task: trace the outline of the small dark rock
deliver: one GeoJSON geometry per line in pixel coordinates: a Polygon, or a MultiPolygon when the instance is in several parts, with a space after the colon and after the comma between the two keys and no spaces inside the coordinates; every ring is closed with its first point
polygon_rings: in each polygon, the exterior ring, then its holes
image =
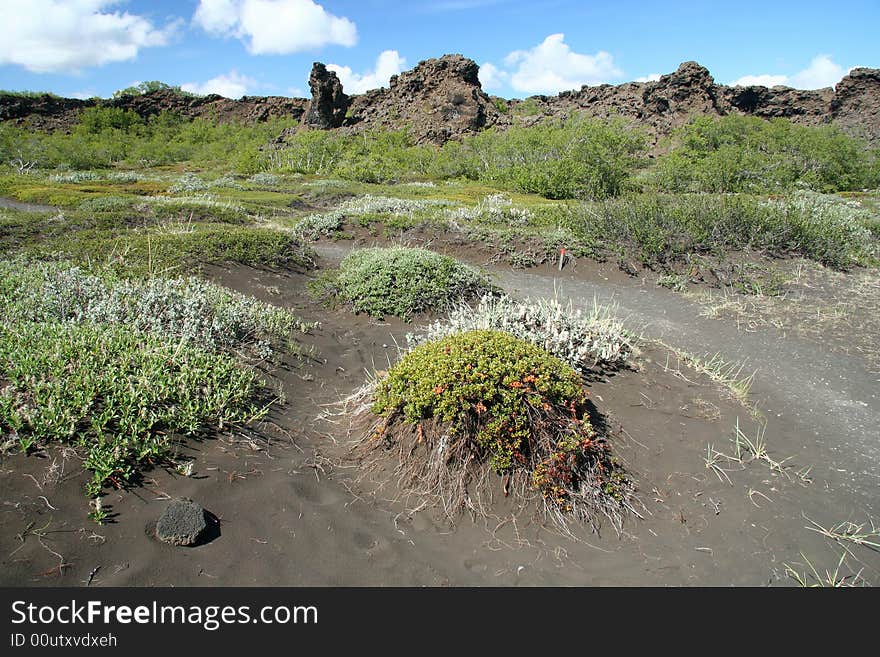
{"type": "Polygon", "coordinates": [[[196,544],[201,539],[208,529],[208,520],[206,510],[200,505],[189,498],[179,498],[172,501],[159,518],[156,525],[156,534],[159,539],[172,545],[189,546],[196,544]]]}

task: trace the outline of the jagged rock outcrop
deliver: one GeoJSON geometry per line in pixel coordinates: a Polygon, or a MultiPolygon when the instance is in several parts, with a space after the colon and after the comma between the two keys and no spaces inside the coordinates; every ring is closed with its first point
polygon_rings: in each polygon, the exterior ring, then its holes
{"type": "Polygon", "coordinates": [[[767,119],[784,118],[803,124],[816,125],[829,122],[829,109],[834,96],[834,89],[830,88],[815,90],[800,90],[782,86],[770,88],[762,86],[754,86],[738,87],[721,87],[725,112],[735,112],[767,119]]]}
{"type": "Polygon", "coordinates": [[[371,128],[408,128],[416,142],[430,142],[439,144],[477,132],[490,125],[497,123],[501,114],[488,95],[483,93],[478,76],[479,66],[472,60],[456,54],[422,61],[413,69],[391,78],[389,87],[375,90],[353,97],[349,113],[344,125],[354,129],[371,128]]]}
{"type": "Polygon", "coordinates": [[[584,86],[580,90],[563,92],[553,97],[537,96],[521,101],[509,101],[517,124],[529,124],[552,118],[561,118],[574,113],[581,113],[600,118],[620,117],[644,129],[656,140],[698,115],[721,115],[737,113],[769,119],[780,117],[811,126],[835,121],[843,129],[876,145],[880,144],[880,126],[877,119],[880,92],[876,69],[857,69],[838,84],[837,89],[799,90],[786,87],[767,88],[762,86],[732,87],[716,84],[707,69],[694,62],[685,62],[674,73],[663,76],[657,81],[616,85],[584,86]],[[525,101],[538,109],[537,115],[517,115],[515,108],[525,101]],[[867,76],[856,71],[868,71],[867,76]]]}
{"type": "Polygon", "coordinates": [[[97,105],[132,109],[145,117],[167,109],[188,117],[211,116],[221,121],[261,121],[280,116],[301,120],[303,128],[337,129],[354,132],[370,129],[408,129],[416,141],[440,144],[494,126],[501,130],[512,125],[527,125],[579,113],[601,118],[619,117],[644,129],[656,141],[695,116],[737,113],[767,118],[783,117],[808,126],[833,123],[877,148],[880,144],[880,69],[855,68],[832,89],[800,90],[783,87],[730,87],[716,84],[708,70],[694,62],[684,62],[677,70],[654,81],[584,87],[554,95],[507,101],[489,96],[481,89],[476,62],[456,54],[420,62],[415,68],[392,78],[389,87],[347,97],[336,75],[317,62],[309,79],[313,100],[247,97],[234,101],[216,96],[192,97],[169,90],[108,100],[74,100],[50,96],[28,97],[0,94],[0,119],[44,129],[68,129],[83,108],[97,105]]]}
{"type": "Polygon", "coordinates": [[[315,129],[329,129],[341,127],[345,118],[350,102],[349,97],[344,93],[342,85],[334,71],[328,71],[323,63],[314,62],[309,79],[309,84],[312,96],[309,106],[303,118],[303,125],[315,129]]]}
{"type": "Polygon", "coordinates": [[[579,90],[563,92],[556,96],[535,96],[524,101],[511,101],[515,123],[531,124],[550,118],[562,118],[577,113],[605,119],[618,117],[643,128],[656,139],[688,121],[693,116],[706,114],[719,115],[727,113],[730,104],[725,102],[723,88],[718,86],[706,68],[692,61],[681,64],[675,72],[663,76],[658,80],[644,83],[634,82],[617,85],[584,86],[579,90]],[[539,110],[538,115],[524,116],[516,111],[517,104],[528,103],[539,110]]]}
{"type": "Polygon", "coordinates": [[[48,94],[43,94],[35,96],[23,96],[11,94],[0,95],[0,121],[7,121],[21,125],[26,124],[38,129],[53,130],[66,127],[73,123],[77,114],[85,107],[94,106],[93,102],[70,98],[63,98],[48,94]]]}
{"type": "Polygon", "coordinates": [[[876,146],[880,146],[880,69],[855,68],[837,84],[831,106],[832,121],[850,134],[866,139],[876,146]]]}

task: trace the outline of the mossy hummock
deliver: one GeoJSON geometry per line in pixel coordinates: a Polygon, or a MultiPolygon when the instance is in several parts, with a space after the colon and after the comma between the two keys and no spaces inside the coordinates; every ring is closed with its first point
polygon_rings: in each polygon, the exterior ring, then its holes
{"type": "Polygon", "coordinates": [[[500,331],[476,330],[452,335],[422,345],[407,353],[377,384],[370,411],[381,418],[367,444],[399,447],[406,483],[418,483],[425,490],[440,490],[439,483],[452,480],[458,485],[444,488],[454,499],[445,500],[444,508],[467,506],[468,484],[476,478],[471,465],[484,466],[507,478],[505,494],[513,477],[522,482],[521,491],[538,490],[551,510],[590,518],[589,509],[599,508],[610,517],[628,495],[628,484],[610,454],[609,445],[593,430],[588,411],[588,395],[576,371],[538,346],[500,331]]]}

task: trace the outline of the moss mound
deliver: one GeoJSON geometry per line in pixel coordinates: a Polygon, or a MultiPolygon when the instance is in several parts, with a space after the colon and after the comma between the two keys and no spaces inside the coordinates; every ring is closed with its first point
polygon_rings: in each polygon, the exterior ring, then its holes
{"type": "Polygon", "coordinates": [[[577,517],[595,523],[597,510],[617,522],[632,488],[611,455],[607,441],[592,428],[588,411],[588,396],[576,371],[538,346],[499,331],[474,330],[431,341],[410,351],[376,384],[369,412],[380,418],[360,447],[375,455],[396,448],[401,489],[405,492],[437,496],[450,517],[463,509],[478,511],[473,500],[484,497],[487,471],[504,476],[504,494],[514,493],[525,501],[538,492],[546,510],[558,519],[577,517]]]}
{"type": "Polygon", "coordinates": [[[417,313],[446,308],[460,301],[475,297],[495,289],[486,276],[451,257],[420,248],[391,247],[360,249],[352,252],[343,260],[332,286],[337,297],[350,304],[356,313],[362,312],[379,317],[391,315],[407,320],[417,313]]]}

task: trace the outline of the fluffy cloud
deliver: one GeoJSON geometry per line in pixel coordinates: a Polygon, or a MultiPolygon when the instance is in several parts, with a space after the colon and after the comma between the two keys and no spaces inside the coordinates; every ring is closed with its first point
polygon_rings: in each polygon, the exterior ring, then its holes
{"type": "Polygon", "coordinates": [[[357,32],[355,24],[347,18],[334,16],[312,0],[200,0],[193,18],[194,23],[210,34],[235,37],[242,40],[251,54],[288,54],[316,48],[330,44],[353,46],[357,41],[357,32]]]}
{"type": "Polygon", "coordinates": [[[651,73],[646,76],[637,77],[634,81],[637,82],[651,82],[658,81],[661,77],[661,73],[651,73]]]}
{"type": "Polygon", "coordinates": [[[771,87],[779,85],[785,85],[788,81],[788,77],[784,75],[761,74],[759,75],[746,75],[732,82],[731,86],[760,86],[771,87]]]}
{"type": "Polygon", "coordinates": [[[828,55],[819,55],[812,60],[809,66],[792,77],[792,83],[795,88],[808,89],[816,89],[824,87],[834,86],[844,76],[846,72],[844,68],[834,63],[828,55]]]}
{"type": "Polygon", "coordinates": [[[246,94],[258,84],[255,80],[239,73],[234,69],[226,74],[222,74],[203,83],[185,83],[180,86],[185,91],[202,95],[217,94],[228,98],[237,99],[246,94]]]}
{"type": "Polygon", "coordinates": [[[827,55],[819,55],[814,57],[808,67],[792,76],[781,74],[746,75],[732,82],[731,84],[741,86],[760,85],[770,87],[777,85],[783,85],[801,89],[816,89],[833,86],[845,75],[846,71],[843,67],[837,64],[827,55]]]}
{"type": "Polygon", "coordinates": [[[513,70],[510,76],[510,85],[517,91],[529,93],[555,93],[560,91],[579,88],[586,84],[590,85],[599,84],[624,75],[614,64],[612,56],[603,50],[593,55],[575,53],[564,41],[564,33],[550,35],[540,44],[530,49],[511,52],[504,60],[505,65],[513,70]]]}
{"type": "Polygon", "coordinates": [[[37,73],[75,73],[85,68],[134,59],[141,48],[166,45],[179,27],[179,21],[159,28],[142,16],[118,11],[102,11],[120,3],[119,0],[3,0],[3,38],[0,42],[0,64],[15,64],[37,73]]]}
{"type": "Polygon", "coordinates": [[[479,77],[482,88],[489,90],[502,88],[510,79],[510,75],[508,72],[501,70],[490,62],[486,62],[480,66],[479,77]]]}
{"type": "Polygon", "coordinates": [[[350,67],[333,64],[327,65],[327,69],[335,71],[343,86],[344,91],[349,94],[360,94],[372,89],[387,86],[391,76],[399,74],[406,64],[406,60],[395,50],[385,50],[378,57],[375,64],[374,70],[366,72],[362,74],[354,73],[350,67]]]}

